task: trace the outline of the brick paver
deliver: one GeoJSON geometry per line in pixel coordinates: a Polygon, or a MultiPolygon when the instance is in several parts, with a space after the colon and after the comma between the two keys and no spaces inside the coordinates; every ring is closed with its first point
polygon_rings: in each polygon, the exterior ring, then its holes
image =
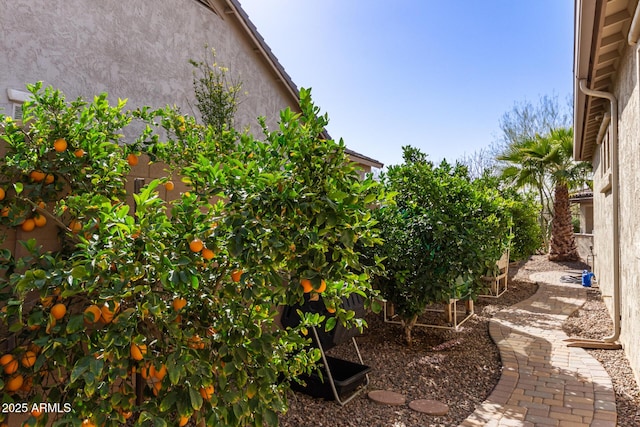
{"type": "Polygon", "coordinates": [[[490,323],[490,335],[499,348],[503,366],[501,379],[487,400],[459,426],[465,427],[490,426],[502,427],[509,426],[605,426],[615,427],[617,417],[614,391],[610,378],[602,366],[583,349],[567,347],[564,341],[567,337],[562,330],[562,324],[568,316],[586,301],[586,291],[581,285],[562,283],[560,278],[568,272],[546,272],[532,275],[531,279],[539,283],[539,289],[534,296],[496,314],[490,323]]]}

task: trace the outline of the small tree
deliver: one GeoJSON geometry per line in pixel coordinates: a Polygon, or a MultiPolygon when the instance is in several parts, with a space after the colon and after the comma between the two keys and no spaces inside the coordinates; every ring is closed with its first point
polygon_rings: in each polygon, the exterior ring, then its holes
{"type": "Polygon", "coordinates": [[[194,67],[193,78],[193,83],[196,100],[196,106],[205,125],[209,126],[218,136],[224,129],[233,127],[238,104],[238,98],[242,85],[240,81],[231,79],[227,74],[229,69],[217,63],[215,50],[211,49],[203,61],[189,60],[194,67]]]}
{"type": "Polygon", "coordinates": [[[103,94],[90,103],[79,100],[67,104],[61,93],[38,85],[29,88],[34,99],[24,107],[25,128],[2,116],[6,154],[0,162],[1,209],[0,226],[8,229],[21,226],[41,214],[60,227],[63,251],[44,252],[34,238],[22,241],[30,256],[18,258],[6,249],[0,259],[0,319],[9,331],[2,339],[16,344],[2,360],[8,366],[0,380],[4,402],[57,402],[68,404],[69,413],[32,415],[27,425],[120,425],[130,418],[139,426],[184,425],[190,420],[200,425],[276,425],[278,412],[285,411],[288,383],[304,372],[310,372],[320,355],[301,333],[327,316],[306,316],[296,329],[276,328],[277,306],[302,302],[305,291],[321,293],[327,306],[337,308],[327,321],[328,328],[339,322],[364,326],[364,321],[340,306],[341,297],[354,293],[370,296],[369,274],[376,271],[376,263],[362,263],[359,250],[379,243],[369,207],[379,196],[379,186],[371,180],[361,181],[346,155],[343,143],[319,138],[327,120],[311,102],[309,91],[301,90],[301,113],[283,110],[279,129],[266,135],[265,143],[226,127],[219,132],[171,109],[124,112],[124,101],[112,108],[103,94]],[[169,163],[168,176],[151,182],[134,195],[135,208],[131,209],[125,199],[125,178],[139,151],[169,163]],[[169,202],[160,198],[158,188],[174,175],[181,176],[191,189],[169,202]],[[147,128],[133,145],[123,144],[122,134],[132,120],[141,120],[147,128]]]}
{"type": "Polygon", "coordinates": [[[387,190],[396,193],[396,204],[382,206],[376,213],[385,243],[376,252],[383,260],[387,275],[376,278],[375,282],[386,299],[393,303],[402,321],[406,342],[410,345],[412,338],[411,333],[419,315],[423,313],[428,304],[445,302],[452,298],[474,298],[484,285],[481,279],[500,257],[508,244],[510,219],[503,215],[503,201],[496,190],[480,189],[468,178],[466,168],[460,165],[452,166],[444,162],[437,167],[427,160],[424,154],[412,147],[404,147],[404,164],[391,167],[381,179],[387,190]]]}

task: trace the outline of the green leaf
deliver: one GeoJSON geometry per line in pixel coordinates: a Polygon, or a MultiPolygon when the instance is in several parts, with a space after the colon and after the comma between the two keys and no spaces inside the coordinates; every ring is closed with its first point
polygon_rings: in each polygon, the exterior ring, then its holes
{"type": "Polygon", "coordinates": [[[161,412],[165,412],[172,408],[177,400],[178,396],[176,390],[169,392],[162,401],[159,408],[161,412]]]}
{"type": "Polygon", "coordinates": [[[194,410],[198,410],[202,407],[203,403],[203,399],[199,392],[192,387],[189,387],[189,395],[191,403],[191,405],[194,410]]]}
{"type": "Polygon", "coordinates": [[[23,192],[24,186],[21,182],[16,182],[18,183],[14,183],[13,186],[15,190],[17,195],[18,195],[23,192]]]}
{"type": "Polygon", "coordinates": [[[84,329],[84,314],[76,314],[70,316],[69,320],[66,327],[66,334],[72,334],[78,332],[84,329]]]}

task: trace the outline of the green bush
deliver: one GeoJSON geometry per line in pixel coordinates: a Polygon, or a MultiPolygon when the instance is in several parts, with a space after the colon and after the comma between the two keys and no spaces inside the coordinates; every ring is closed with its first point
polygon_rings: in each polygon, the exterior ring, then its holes
{"type": "Polygon", "coordinates": [[[124,101],[110,107],[106,95],[67,103],[61,93],[38,85],[30,87],[34,100],[25,105],[23,127],[2,116],[0,137],[6,144],[6,153],[0,161],[0,210],[0,243],[4,243],[6,232],[41,214],[59,227],[63,251],[44,252],[30,235],[20,241],[30,255],[19,257],[7,250],[0,251],[0,316],[7,343],[15,343],[6,359],[36,359],[34,363],[22,363],[0,376],[3,403],[61,402],[72,411],[30,416],[26,425],[122,425],[128,417],[135,425],[164,426],[191,422],[220,426],[277,425],[277,413],[286,410],[288,383],[314,368],[320,352],[307,348],[306,328],[326,320],[329,328],[339,322],[364,326],[364,321],[340,306],[341,297],[356,293],[370,297],[369,275],[376,270],[376,262],[362,264],[360,250],[379,243],[369,205],[380,197],[380,186],[369,179],[362,181],[345,153],[344,143],[320,138],[328,119],[313,104],[308,90],[301,90],[301,113],[283,110],[278,130],[266,133],[264,143],[230,128],[212,129],[172,109],[124,111],[124,101]],[[305,278],[337,312],[306,316],[298,328],[277,328],[278,305],[303,302],[305,278]],[[168,164],[167,176],[150,182],[134,195],[135,207],[127,205],[125,187],[126,178],[140,151],[168,164]],[[190,189],[167,200],[160,198],[160,186],[172,179],[182,179],[190,189]],[[136,141],[127,145],[123,137],[133,121],[145,129],[136,141]]]}
{"type": "Polygon", "coordinates": [[[481,187],[470,180],[466,167],[460,165],[452,166],[443,161],[438,167],[426,160],[426,156],[414,147],[404,147],[404,163],[390,168],[381,178],[386,190],[395,194],[395,204],[388,204],[380,207],[375,213],[385,245],[376,250],[376,254],[383,259],[386,275],[376,277],[375,282],[386,299],[393,303],[403,323],[407,343],[411,343],[411,329],[428,304],[446,302],[451,298],[474,298],[485,289],[481,277],[491,271],[508,245],[511,220],[505,208],[505,201],[496,190],[481,187]]]}

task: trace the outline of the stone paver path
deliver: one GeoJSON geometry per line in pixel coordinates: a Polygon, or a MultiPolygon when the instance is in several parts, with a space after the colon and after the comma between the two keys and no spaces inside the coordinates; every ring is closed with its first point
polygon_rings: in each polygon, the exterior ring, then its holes
{"type": "Polygon", "coordinates": [[[605,426],[615,427],[617,417],[614,392],[610,377],[601,365],[582,348],[569,348],[563,340],[568,337],[562,330],[563,321],[586,301],[586,291],[581,285],[562,283],[560,278],[568,272],[546,272],[532,275],[530,279],[540,283],[536,294],[528,299],[497,313],[490,323],[490,335],[499,348],[503,366],[502,376],[496,387],[484,403],[459,426],[465,427],[530,426],[554,426],[563,427],[592,426],[596,427],[605,426]]]}

